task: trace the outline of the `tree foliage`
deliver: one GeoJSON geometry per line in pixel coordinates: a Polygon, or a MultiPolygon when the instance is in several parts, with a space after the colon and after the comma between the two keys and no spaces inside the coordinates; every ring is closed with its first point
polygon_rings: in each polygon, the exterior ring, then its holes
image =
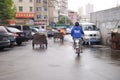
{"type": "Polygon", "coordinates": [[[13,0],[0,0],[0,19],[3,24],[6,24],[6,21],[10,20],[8,19],[13,19],[15,17],[16,9],[15,4],[14,6],[13,0]]]}
{"type": "Polygon", "coordinates": [[[72,25],[73,24],[71,20],[66,16],[60,15],[59,17],[58,24],[68,24],[72,25]]]}

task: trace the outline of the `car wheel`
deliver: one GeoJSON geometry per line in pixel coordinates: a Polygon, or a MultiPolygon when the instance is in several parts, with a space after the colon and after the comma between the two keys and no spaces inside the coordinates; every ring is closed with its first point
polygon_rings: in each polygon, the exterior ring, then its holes
{"type": "Polygon", "coordinates": [[[0,48],[0,50],[1,50],[5,49],[3,48],[4,47],[0,48]]]}
{"type": "Polygon", "coordinates": [[[21,45],[23,43],[21,42],[17,42],[16,41],[17,45],[21,45]]]}
{"type": "Polygon", "coordinates": [[[13,48],[14,46],[14,44],[11,44],[10,47],[13,48]]]}

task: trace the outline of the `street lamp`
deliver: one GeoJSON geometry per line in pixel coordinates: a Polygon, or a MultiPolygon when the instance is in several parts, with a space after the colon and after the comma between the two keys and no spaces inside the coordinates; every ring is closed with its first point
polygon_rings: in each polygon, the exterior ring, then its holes
{"type": "Polygon", "coordinates": [[[46,0],[47,2],[47,25],[49,25],[49,8],[48,10],[49,5],[48,7],[49,3],[48,0],[46,0]]]}
{"type": "Polygon", "coordinates": [[[119,4],[119,0],[117,0],[117,3],[116,5],[118,8],[119,4]]]}

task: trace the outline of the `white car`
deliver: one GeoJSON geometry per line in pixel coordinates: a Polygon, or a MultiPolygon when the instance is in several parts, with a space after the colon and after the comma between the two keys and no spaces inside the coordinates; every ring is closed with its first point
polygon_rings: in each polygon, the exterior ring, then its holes
{"type": "Polygon", "coordinates": [[[69,26],[67,27],[66,28],[66,34],[70,34],[71,32],[71,30],[73,26],[69,26]]]}
{"type": "Polygon", "coordinates": [[[84,38],[86,44],[87,42],[90,46],[91,43],[100,43],[101,41],[101,35],[100,31],[96,26],[94,23],[81,23],[81,25],[83,29],[84,33],[84,38]]]}
{"type": "Polygon", "coordinates": [[[71,28],[66,28],[66,34],[70,34],[71,32],[71,28]]]}

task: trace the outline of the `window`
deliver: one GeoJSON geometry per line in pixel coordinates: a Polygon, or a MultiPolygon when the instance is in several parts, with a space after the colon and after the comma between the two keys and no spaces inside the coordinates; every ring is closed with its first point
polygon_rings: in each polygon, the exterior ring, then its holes
{"type": "Polygon", "coordinates": [[[19,2],[22,2],[24,0],[19,0],[19,2]]]}
{"type": "Polygon", "coordinates": [[[30,26],[23,26],[23,30],[30,30],[30,26]]]}
{"type": "Polygon", "coordinates": [[[47,7],[44,7],[44,11],[47,11],[47,7]]]}
{"type": "Polygon", "coordinates": [[[41,19],[41,15],[37,15],[36,17],[37,19],[41,19]]]}
{"type": "Polygon", "coordinates": [[[44,19],[47,19],[49,17],[46,15],[44,15],[44,19]]]}
{"type": "Polygon", "coordinates": [[[36,11],[41,11],[41,7],[36,7],[36,11]]]}
{"type": "Polygon", "coordinates": [[[32,12],[33,11],[33,7],[29,7],[29,11],[32,12]]]}
{"type": "Polygon", "coordinates": [[[7,31],[5,28],[5,27],[0,26],[0,35],[2,33],[6,33],[7,31]]]}
{"type": "Polygon", "coordinates": [[[47,0],[43,0],[43,3],[47,4],[47,0]]]}
{"type": "Polygon", "coordinates": [[[21,6],[19,6],[19,12],[23,12],[23,7],[21,6]]]}
{"type": "Polygon", "coordinates": [[[41,0],[36,0],[36,3],[41,3],[41,0]]]}
{"type": "Polygon", "coordinates": [[[32,0],[29,0],[29,2],[32,2],[32,0]]]}
{"type": "Polygon", "coordinates": [[[82,25],[83,29],[87,31],[97,30],[97,27],[94,25],[82,25]]]}
{"type": "Polygon", "coordinates": [[[21,31],[15,28],[11,27],[7,27],[7,29],[11,32],[21,32],[21,31]]]}
{"type": "Polygon", "coordinates": [[[10,27],[17,28],[18,30],[22,30],[21,26],[7,26],[10,27]]]}

